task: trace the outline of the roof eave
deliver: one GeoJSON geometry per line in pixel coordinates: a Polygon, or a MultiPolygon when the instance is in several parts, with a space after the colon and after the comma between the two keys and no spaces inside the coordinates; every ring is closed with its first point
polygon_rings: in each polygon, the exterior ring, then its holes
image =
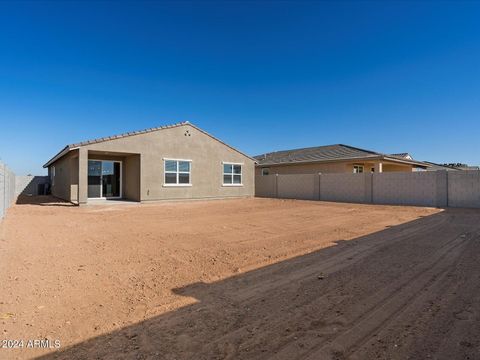
{"type": "Polygon", "coordinates": [[[68,145],[67,145],[59,152],[53,157],[43,165],[43,168],[46,168],[68,153],[68,152],[73,149],[68,145]]]}
{"type": "Polygon", "coordinates": [[[425,168],[429,167],[429,165],[419,162],[405,159],[405,160],[394,158],[389,157],[381,155],[371,155],[373,156],[352,157],[335,159],[319,160],[291,161],[293,162],[274,162],[260,163],[261,160],[257,160],[257,166],[280,166],[285,165],[308,164],[322,163],[343,162],[347,161],[374,160],[383,160],[405,164],[412,165],[425,168]]]}
{"type": "Polygon", "coordinates": [[[258,159],[256,160],[258,165],[261,166],[287,165],[303,164],[326,163],[339,162],[350,161],[355,160],[353,161],[368,160],[374,160],[381,159],[382,157],[378,155],[373,155],[371,156],[353,157],[333,159],[306,160],[302,161],[282,162],[278,162],[270,163],[272,162],[264,163],[260,163],[258,159]]]}
{"type": "Polygon", "coordinates": [[[419,167],[423,167],[425,168],[430,167],[430,166],[422,162],[414,161],[415,160],[402,159],[394,158],[386,156],[384,156],[383,159],[389,161],[401,163],[418,166],[419,167]]]}

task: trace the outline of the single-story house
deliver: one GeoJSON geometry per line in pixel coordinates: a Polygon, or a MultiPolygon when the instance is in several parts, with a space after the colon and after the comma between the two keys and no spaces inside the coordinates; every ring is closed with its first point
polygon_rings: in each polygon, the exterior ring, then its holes
{"type": "Polygon", "coordinates": [[[179,199],[194,199],[254,196],[254,159],[237,150],[188,122],[160,127],[92,140],[69,145],[64,148],[43,166],[48,169],[53,196],[79,204],[85,204],[91,199],[125,199],[142,202],[154,200],[179,199]]]}
{"type": "Polygon", "coordinates": [[[423,162],[414,160],[407,154],[388,155],[369,150],[362,149],[347,145],[339,144],[334,145],[322,146],[279,151],[253,156],[257,160],[256,171],[256,175],[283,174],[334,173],[393,172],[409,172],[427,169],[429,165],[423,162]]]}

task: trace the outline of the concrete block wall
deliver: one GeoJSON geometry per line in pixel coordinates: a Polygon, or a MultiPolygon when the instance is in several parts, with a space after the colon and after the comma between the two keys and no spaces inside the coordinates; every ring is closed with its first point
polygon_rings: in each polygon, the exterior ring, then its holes
{"type": "Polygon", "coordinates": [[[34,196],[39,195],[44,195],[45,191],[41,194],[39,192],[39,185],[43,185],[44,190],[46,190],[47,185],[49,182],[48,176],[32,176],[34,175],[18,176],[18,174],[15,178],[15,195],[17,196],[21,195],[34,196]]]}
{"type": "Polygon", "coordinates": [[[403,172],[377,173],[373,174],[373,196],[372,203],[377,204],[392,204],[407,205],[428,206],[437,207],[437,186],[446,188],[446,183],[437,183],[437,175],[443,172],[415,172],[409,173],[403,172]]]}
{"type": "Polygon", "coordinates": [[[422,206],[441,207],[461,207],[480,208],[480,171],[465,171],[457,172],[438,171],[434,172],[416,172],[408,173],[402,172],[351,174],[347,173],[335,174],[301,174],[256,176],[256,196],[279,198],[288,198],[342,202],[422,206]]]}
{"type": "Polygon", "coordinates": [[[480,208],[480,171],[463,171],[461,172],[448,172],[448,206],[453,207],[465,207],[480,208]]]}
{"type": "Polygon", "coordinates": [[[284,198],[297,199],[303,199],[310,200],[318,198],[318,189],[316,193],[316,188],[315,183],[318,178],[318,175],[312,174],[295,174],[291,175],[277,175],[277,193],[278,197],[284,198]]]}
{"type": "Polygon", "coordinates": [[[363,203],[371,201],[367,196],[366,190],[367,177],[363,174],[343,173],[340,174],[325,174],[319,175],[320,179],[320,200],[326,201],[349,202],[363,203]]]}
{"type": "Polygon", "coordinates": [[[256,176],[255,181],[255,196],[260,197],[277,198],[277,175],[269,175],[267,176],[256,176]]]}
{"type": "Polygon", "coordinates": [[[0,162],[0,220],[3,219],[8,208],[12,205],[16,198],[15,193],[15,175],[4,163],[0,162]]]}

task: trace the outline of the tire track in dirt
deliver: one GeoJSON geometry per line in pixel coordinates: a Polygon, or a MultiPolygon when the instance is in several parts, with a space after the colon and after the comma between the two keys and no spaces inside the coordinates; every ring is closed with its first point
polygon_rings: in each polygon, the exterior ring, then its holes
{"type": "Polygon", "coordinates": [[[417,228],[399,230],[399,234],[389,235],[389,240],[385,243],[383,234],[375,234],[370,236],[370,240],[375,243],[352,245],[350,249],[344,250],[324,257],[325,261],[318,264],[319,258],[312,255],[312,259],[307,263],[309,254],[303,256],[298,261],[300,265],[298,270],[291,272],[291,263],[286,266],[281,266],[280,269],[274,269],[264,272],[260,275],[261,279],[257,278],[248,279],[248,281],[257,283],[257,285],[250,286],[247,291],[238,292],[234,291],[228,294],[234,302],[247,302],[251,300],[259,293],[265,293],[286,285],[291,282],[298,281],[304,278],[323,273],[330,273],[352,265],[362,260],[380,248],[393,246],[400,241],[405,241],[428,233],[433,230],[441,233],[441,230],[448,227],[452,220],[445,217],[439,217],[432,220],[430,224],[423,224],[421,229],[417,228]],[[377,240],[383,240],[377,244],[377,240]],[[288,270],[288,274],[284,273],[288,270]]]}
{"type": "Polygon", "coordinates": [[[416,311],[415,306],[418,303],[423,303],[426,298],[436,291],[449,288],[453,280],[448,281],[448,275],[455,266],[458,259],[464,253],[466,243],[470,240],[464,240],[459,245],[449,249],[449,251],[444,258],[439,260],[434,267],[446,266],[438,272],[434,273],[433,268],[427,271],[432,274],[423,287],[419,288],[417,292],[409,298],[407,294],[401,294],[404,297],[403,304],[398,304],[400,299],[394,299],[394,304],[384,304],[391,309],[396,308],[393,312],[387,312],[382,322],[376,324],[373,329],[359,337],[360,341],[351,341],[352,345],[348,346],[344,354],[347,358],[357,359],[353,354],[357,351],[370,339],[372,334],[376,333],[389,324],[393,322],[400,316],[404,316],[407,311],[416,311]]]}
{"type": "MultiPolygon", "coordinates": [[[[448,329],[448,333],[459,330],[460,326],[451,323],[452,316],[457,308],[464,309],[463,298],[476,299],[480,290],[477,278],[470,276],[471,265],[477,262],[474,254],[478,254],[480,235],[477,233],[467,240],[455,262],[449,266],[439,279],[426,291],[421,291],[418,296],[411,301],[404,310],[390,319],[370,337],[352,347],[345,354],[350,359],[358,359],[386,357],[385,352],[394,349],[390,356],[397,359],[430,357],[449,360],[458,358],[463,359],[472,359],[476,357],[458,353],[458,344],[467,343],[465,334],[471,334],[470,338],[475,337],[470,331],[463,329],[463,334],[456,338],[457,344],[451,340],[451,334],[445,336],[451,343],[444,349],[439,349],[440,345],[445,345],[445,340],[436,338],[436,344],[425,347],[428,351],[427,356],[416,355],[410,351],[415,348],[418,352],[418,344],[407,343],[413,339],[423,344],[433,329],[448,329]],[[458,274],[464,272],[463,279],[459,278],[458,274]],[[447,312],[440,312],[441,308],[450,310],[447,312]],[[447,296],[451,294],[461,294],[461,296],[447,296]],[[454,306],[460,302],[460,306],[454,306]],[[422,329],[422,325],[428,325],[422,329]],[[448,349],[450,354],[444,351],[448,349]]],[[[477,263],[475,268],[479,268],[477,263]]]]}
{"type": "MultiPolygon", "coordinates": [[[[430,254],[428,261],[421,265],[419,270],[414,275],[407,278],[402,278],[387,288],[365,300],[367,309],[349,324],[348,328],[321,342],[311,349],[302,354],[301,358],[308,360],[327,359],[332,357],[343,358],[350,350],[356,347],[385,324],[389,319],[401,313],[419,293],[439,283],[461,253],[462,247],[466,242],[460,235],[443,245],[432,254],[430,254]]],[[[270,358],[275,359],[299,358],[299,347],[295,344],[291,344],[270,358]]]]}
{"type": "MultiPolygon", "coordinates": [[[[367,244],[358,245],[346,250],[341,250],[335,254],[329,254],[325,256],[325,262],[319,263],[318,258],[314,257],[309,261],[306,260],[304,255],[300,260],[299,265],[299,270],[291,273],[292,265],[290,264],[282,269],[269,272],[263,272],[259,277],[255,276],[247,281],[250,284],[256,284],[247,287],[243,286],[235,286],[220,295],[215,295],[209,300],[213,303],[222,303],[226,300],[230,303],[234,304],[238,307],[244,307],[255,302],[265,295],[283,287],[288,285],[292,282],[300,282],[305,279],[311,279],[314,274],[325,273],[339,271],[352,265],[366,258],[380,248],[389,248],[394,247],[399,242],[406,241],[430,233],[435,229],[435,233],[442,234],[450,226],[451,218],[442,216],[434,219],[428,219],[430,223],[423,223],[421,228],[415,227],[414,228],[398,229],[398,234],[389,235],[388,243],[384,241],[384,234],[376,234],[369,236],[373,240],[383,240],[379,243],[367,244]],[[353,256],[356,261],[346,260],[353,256]],[[359,247],[366,247],[360,251],[359,247]]],[[[245,327],[252,324],[245,324],[242,317],[232,326],[232,330],[219,337],[209,343],[210,346],[222,344],[226,338],[230,338],[241,337],[245,331],[245,327]]],[[[292,355],[298,352],[298,348],[294,347],[294,351],[292,355]]],[[[329,294],[327,292],[322,295],[322,298],[329,294]]],[[[335,288],[330,290],[333,293],[336,289],[335,288]]],[[[452,240],[447,240],[446,243],[452,240]]]]}

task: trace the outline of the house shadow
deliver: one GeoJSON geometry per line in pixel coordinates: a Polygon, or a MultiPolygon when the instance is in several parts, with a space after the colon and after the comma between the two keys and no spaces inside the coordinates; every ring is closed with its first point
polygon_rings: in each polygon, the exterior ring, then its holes
{"type": "Polygon", "coordinates": [[[36,176],[29,175],[25,176],[16,176],[16,190],[19,194],[16,200],[16,205],[28,205],[51,206],[72,206],[72,203],[54,197],[50,195],[50,185],[48,176],[36,176]]]}
{"type": "Polygon", "coordinates": [[[21,194],[17,197],[16,204],[19,205],[28,205],[49,206],[75,206],[73,203],[57,198],[51,195],[27,195],[21,194]]]}
{"type": "MultiPolygon", "coordinates": [[[[332,246],[210,283],[200,282],[171,290],[176,294],[194,299],[194,303],[109,333],[98,336],[37,358],[42,360],[65,359],[261,359],[286,350],[284,358],[302,358],[302,352],[316,342],[320,343],[330,341],[346,323],[345,304],[371,295],[375,290],[394,281],[398,275],[390,270],[378,274],[377,264],[383,267],[388,260],[398,272],[408,271],[412,264],[395,263],[396,251],[404,251],[410,247],[423,247],[424,235],[433,232],[440,232],[456,217],[461,217],[465,210],[452,209],[350,240],[339,240],[332,246]]],[[[472,210],[466,214],[478,218],[479,212],[472,210]]]]}

